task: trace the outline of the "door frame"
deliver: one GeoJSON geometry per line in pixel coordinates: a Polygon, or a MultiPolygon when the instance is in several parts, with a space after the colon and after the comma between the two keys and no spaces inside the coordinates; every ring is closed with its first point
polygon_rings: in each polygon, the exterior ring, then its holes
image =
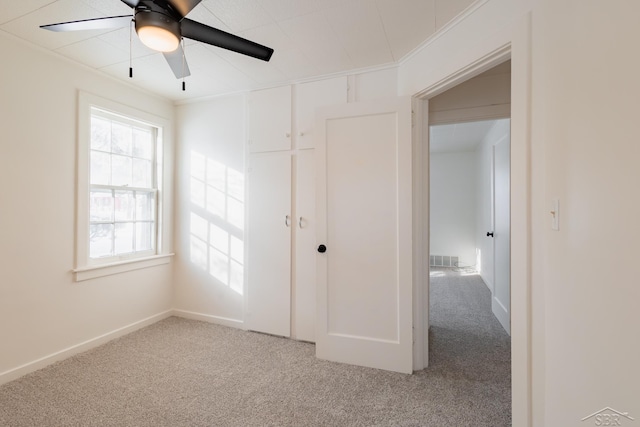
{"type": "Polygon", "coordinates": [[[414,125],[412,139],[414,173],[413,177],[414,277],[414,370],[428,367],[429,303],[429,266],[427,261],[429,252],[429,136],[428,103],[431,98],[509,59],[512,61],[511,85],[511,249],[511,366],[512,388],[512,417],[514,425],[531,426],[532,418],[532,384],[531,253],[531,206],[532,202],[531,187],[531,71],[531,19],[528,15],[519,27],[515,29],[509,42],[413,95],[414,125]]]}
{"type": "MultiPolygon", "coordinates": [[[[414,174],[413,178],[414,202],[413,212],[414,242],[414,323],[415,332],[414,353],[414,369],[419,370],[428,367],[429,301],[429,263],[424,261],[429,259],[429,231],[430,223],[429,188],[430,184],[429,179],[430,149],[429,132],[430,123],[428,115],[430,99],[498,65],[511,59],[511,45],[506,45],[428,88],[413,96],[412,101],[414,119],[413,136],[413,162],[414,174]]],[[[493,119],[496,117],[488,117],[485,119],[493,119]]]]}

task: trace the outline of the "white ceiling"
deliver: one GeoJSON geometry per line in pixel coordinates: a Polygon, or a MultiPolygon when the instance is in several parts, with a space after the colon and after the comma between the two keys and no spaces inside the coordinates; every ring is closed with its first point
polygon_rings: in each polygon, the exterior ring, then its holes
{"type": "MultiPolygon", "coordinates": [[[[192,99],[277,85],[309,78],[360,69],[395,64],[475,1],[473,0],[204,0],[188,14],[189,18],[273,48],[276,52],[268,63],[198,42],[186,40],[185,53],[192,74],[187,79],[187,91],[184,92],[162,56],[142,45],[134,34],[132,51],[134,72],[133,84],[173,100],[192,99]]],[[[61,33],[49,32],[38,27],[44,24],[128,14],[133,10],[118,0],[1,0],[0,5],[0,30],[120,79],[128,81],[130,29],[84,31],[61,33]]]]}
{"type": "Polygon", "coordinates": [[[502,119],[498,120],[493,120],[430,126],[430,135],[429,139],[430,151],[432,153],[459,152],[474,151],[481,141],[485,138],[487,134],[496,123],[501,120],[510,120],[508,119],[502,119]]]}

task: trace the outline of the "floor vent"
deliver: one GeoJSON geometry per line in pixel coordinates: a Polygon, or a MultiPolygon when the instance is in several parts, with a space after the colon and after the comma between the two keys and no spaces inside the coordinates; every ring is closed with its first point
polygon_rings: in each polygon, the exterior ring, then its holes
{"type": "Polygon", "coordinates": [[[457,256],[434,255],[430,255],[430,267],[458,267],[459,257],[457,256]]]}

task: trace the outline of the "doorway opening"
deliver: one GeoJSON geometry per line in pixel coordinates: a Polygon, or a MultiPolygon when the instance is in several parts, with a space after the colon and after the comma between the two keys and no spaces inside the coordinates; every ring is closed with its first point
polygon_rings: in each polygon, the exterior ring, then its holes
{"type": "MultiPolygon", "coordinates": [[[[421,296],[419,287],[417,298],[425,306],[423,345],[424,366],[436,368],[438,363],[458,363],[463,370],[487,372],[487,368],[501,379],[505,393],[505,409],[511,411],[511,400],[510,287],[510,225],[503,226],[500,233],[503,245],[496,245],[496,194],[510,195],[510,167],[511,64],[509,51],[497,51],[489,58],[465,71],[466,77],[452,76],[450,80],[427,90],[416,97],[415,110],[421,117],[416,135],[421,144],[417,169],[422,171],[421,180],[422,195],[418,195],[422,240],[420,265],[417,276],[422,278],[426,288],[421,296]],[[501,293],[496,294],[495,273],[495,252],[498,248],[503,260],[498,267],[502,280],[501,293]],[[489,355],[491,345],[486,336],[492,336],[503,350],[500,354],[489,355]],[[494,169],[507,159],[506,172],[494,169]],[[497,175],[506,185],[495,187],[497,175]]],[[[508,199],[500,203],[507,207],[506,220],[510,218],[510,203],[508,199]]]]}
{"type": "MultiPolygon", "coordinates": [[[[427,112],[428,127],[429,215],[429,324],[433,331],[434,326],[447,328],[446,318],[452,319],[450,325],[467,326],[460,334],[476,330],[478,325],[464,318],[484,319],[484,330],[490,330],[498,321],[508,336],[511,330],[510,307],[510,169],[511,60],[507,60],[472,78],[430,99],[427,112]],[[441,307],[451,304],[453,309],[443,316],[441,307]],[[488,307],[494,316],[485,317],[481,307],[488,307]],[[477,294],[472,291],[477,284],[485,284],[487,289],[477,289],[477,294]],[[458,284],[458,292],[454,292],[454,284],[458,284]]],[[[438,339],[430,333],[429,339],[438,339]]],[[[431,348],[432,355],[437,348],[431,348]]]]}
{"type": "Polygon", "coordinates": [[[430,126],[429,175],[429,306],[429,364],[431,371],[456,371],[469,381],[469,387],[482,389],[487,382],[491,384],[492,401],[507,418],[511,412],[511,351],[509,307],[509,236],[508,193],[502,190],[509,187],[508,158],[510,119],[505,119],[437,125],[430,126]],[[505,166],[503,151],[507,153],[505,166]],[[506,206],[506,217],[502,212],[506,206]]]}
{"type": "MultiPolygon", "coordinates": [[[[430,251],[429,258],[430,277],[434,283],[436,277],[454,277],[449,272],[464,276],[477,275],[479,282],[483,282],[490,294],[488,300],[490,310],[506,333],[510,334],[510,181],[509,176],[510,118],[435,125],[430,126],[429,172],[430,223],[429,228],[430,251]]],[[[437,302],[430,298],[431,326],[438,311],[437,302]]],[[[457,314],[464,315],[462,307],[457,314]]]]}

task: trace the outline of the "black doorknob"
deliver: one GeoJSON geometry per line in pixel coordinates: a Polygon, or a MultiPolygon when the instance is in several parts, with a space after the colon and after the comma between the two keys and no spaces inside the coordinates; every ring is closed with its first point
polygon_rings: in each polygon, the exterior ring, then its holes
{"type": "Polygon", "coordinates": [[[327,249],[325,245],[323,244],[322,244],[318,246],[317,251],[320,253],[325,253],[327,249]]]}
{"type": "Polygon", "coordinates": [[[486,235],[488,237],[493,237],[494,235],[494,233],[492,232],[487,232],[486,235]]]}

